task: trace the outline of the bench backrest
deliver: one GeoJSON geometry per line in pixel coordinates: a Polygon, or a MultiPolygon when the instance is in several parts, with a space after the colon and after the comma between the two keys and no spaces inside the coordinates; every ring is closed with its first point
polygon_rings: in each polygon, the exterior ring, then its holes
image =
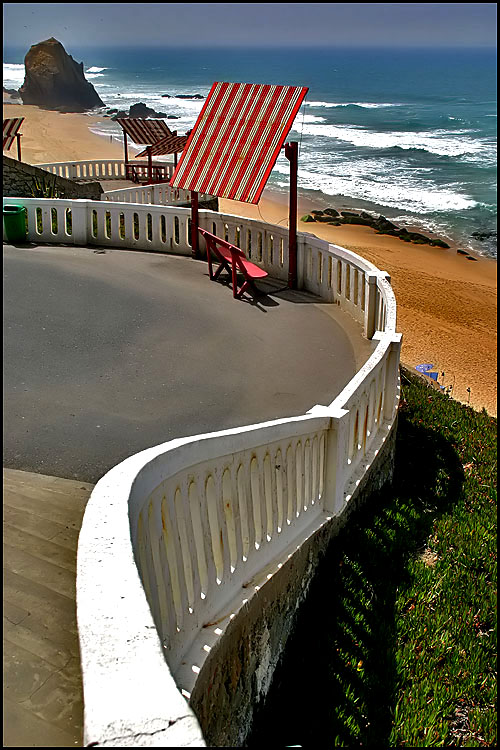
{"type": "Polygon", "coordinates": [[[233,256],[240,258],[246,259],[244,252],[236,246],[198,226],[198,230],[207,242],[207,245],[211,245],[215,249],[227,260],[232,260],[233,256]]]}

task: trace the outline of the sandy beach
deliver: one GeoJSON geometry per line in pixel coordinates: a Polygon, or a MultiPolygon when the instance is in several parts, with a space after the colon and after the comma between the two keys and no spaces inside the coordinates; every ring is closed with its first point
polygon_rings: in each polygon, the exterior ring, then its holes
{"type": "MultiPolygon", "coordinates": [[[[390,274],[398,305],[397,330],[403,333],[402,361],[411,368],[420,363],[432,363],[440,373],[439,382],[453,387],[452,396],[478,409],[485,408],[492,415],[497,415],[497,308],[496,262],[479,256],[473,261],[458,253],[456,246],[448,249],[406,243],[397,238],[377,234],[372,228],[360,226],[333,226],[300,222],[300,217],[319,206],[299,198],[298,228],[356,252],[390,274]]],[[[109,158],[123,158],[123,146],[90,132],[89,127],[100,121],[102,117],[74,114],[63,114],[38,108],[4,102],[4,117],[26,117],[22,130],[22,160],[32,164],[57,161],[109,158]]],[[[220,199],[220,211],[288,226],[288,195],[266,190],[257,206],[220,199]]],[[[15,144],[7,155],[16,158],[15,144]]],[[[339,211],[345,206],[331,205],[339,211]]]]}

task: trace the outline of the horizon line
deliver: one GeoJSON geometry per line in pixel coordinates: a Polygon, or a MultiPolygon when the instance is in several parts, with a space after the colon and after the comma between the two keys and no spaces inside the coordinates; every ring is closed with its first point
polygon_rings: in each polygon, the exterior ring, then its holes
{"type": "MultiPolygon", "coordinates": [[[[340,44],[305,42],[299,44],[292,42],[277,45],[273,43],[254,44],[248,43],[229,43],[224,40],[219,43],[215,42],[206,45],[189,42],[169,44],[167,49],[188,49],[192,50],[201,49],[263,49],[275,51],[284,50],[316,49],[333,50],[391,50],[395,49],[412,51],[419,50],[425,51],[430,50],[436,51],[461,50],[497,50],[497,44],[461,44],[457,43],[449,44],[428,45],[403,43],[399,44],[340,44]]],[[[168,46],[161,42],[148,43],[145,39],[144,43],[122,43],[114,44],[109,42],[98,44],[74,44],[62,41],[63,46],[70,45],[79,49],[101,49],[105,48],[116,49],[162,49],[168,46]]],[[[29,48],[46,40],[42,39],[38,42],[24,44],[20,43],[4,44],[3,49],[29,48]]]]}

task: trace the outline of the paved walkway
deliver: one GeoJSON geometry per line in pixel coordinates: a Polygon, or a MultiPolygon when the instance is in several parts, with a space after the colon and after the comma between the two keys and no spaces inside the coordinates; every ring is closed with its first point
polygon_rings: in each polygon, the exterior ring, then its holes
{"type": "Polygon", "coordinates": [[[3,747],[67,747],[82,746],[83,704],[75,603],[76,553],[79,530],[92,484],[13,470],[4,469],[3,572],[4,633],[3,638],[4,660],[3,747]]]}
{"type": "Polygon", "coordinates": [[[302,414],[317,403],[330,403],[374,350],[371,343],[361,339],[361,328],[336,305],[318,304],[318,298],[301,292],[291,292],[281,283],[267,279],[259,283],[260,295],[234,301],[230,287],[209,281],[206,262],[183,257],[114,249],[34,246],[4,247],[4,467],[95,483],[110,468],[132,454],[171,439],[302,414]]]}
{"type": "Polygon", "coordinates": [[[261,293],[251,300],[235,301],[229,288],[208,281],[206,263],[177,257],[108,249],[36,246],[4,247],[4,467],[4,553],[4,747],[68,747],[82,745],[83,708],[75,603],[76,548],[81,521],[92,486],[109,468],[133,453],[169,439],[304,413],[311,405],[331,402],[373,350],[372,343],[361,340],[359,327],[335,305],[319,304],[313,296],[287,290],[269,279],[259,285],[261,293]]]}

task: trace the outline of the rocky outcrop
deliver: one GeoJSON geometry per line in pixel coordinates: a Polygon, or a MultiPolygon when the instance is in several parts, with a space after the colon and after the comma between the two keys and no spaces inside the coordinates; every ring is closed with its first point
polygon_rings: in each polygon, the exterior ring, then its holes
{"type": "Polygon", "coordinates": [[[141,102],[131,105],[129,109],[129,117],[136,118],[141,118],[154,117],[165,118],[167,117],[166,113],[158,112],[141,102]]]}
{"type": "Polygon", "coordinates": [[[119,118],[129,117],[134,118],[148,118],[146,117],[169,119],[181,119],[174,115],[169,115],[164,112],[158,112],[141,102],[130,106],[128,113],[122,110],[118,111],[116,109],[112,110],[108,110],[108,114],[113,114],[112,120],[115,120],[119,118]]]}
{"type": "Polygon", "coordinates": [[[24,104],[31,104],[51,109],[72,112],[81,112],[104,105],[94,88],[85,78],[83,68],[83,63],[77,63],[65,50],[62,44],[54,38],[50,38],[31,47],[25,57],[25,80],[19,92],[24,104]]]}
{"type": "Polygon", "coordinates": [[[385,234],[397,237],[406,242],[410,242],[414,244],[426,244],[437,247],[446,248],[450,247],[445,241],[435,238],[430,238],[420,233],[408,231],[406,228],[400,228],[391,222],[382,215],[375,217],[365,212],[358,213],[350,211],[341,211],[340,214],[334,209],[328,208],[324,210],[314,210],[300,219],[305,223],[318,222],[335,226],[339,226],[349,224],[372,227],[379,234],[385,234]]]}
{"type": "Polygon", "coordinates": [[[490,239],[496,239],[497,235],[497,231],[493,230],[489,231],[480,231],[472,232],[471,236],[479,240],[480,241],[484,241],[490,239]]]}

